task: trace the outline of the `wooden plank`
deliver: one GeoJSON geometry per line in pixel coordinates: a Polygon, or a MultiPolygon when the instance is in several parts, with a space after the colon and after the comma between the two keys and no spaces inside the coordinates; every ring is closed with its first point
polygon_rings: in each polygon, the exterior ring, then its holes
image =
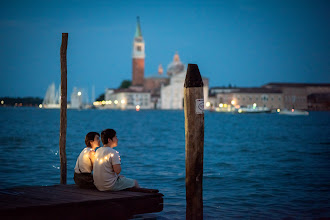
{"type": "Polygon", "coordinates": [[[163,194],[159,193],[151,193],[159,190],[145,189],[128,191],[109,192],[111,191],[101,192],[95,189],[81,189],[74,185],[57,185],[55,186],[23,187],[11,189],[0,190],[0,215],[1,219],[12,218],[20,218],[24,216],[24,219],[59,219],[78,219],[95,218],[96,216],[109,218],[110,215],[114,218],[126,219],[133,215],[138,214],[163,211],[163,194]]]}

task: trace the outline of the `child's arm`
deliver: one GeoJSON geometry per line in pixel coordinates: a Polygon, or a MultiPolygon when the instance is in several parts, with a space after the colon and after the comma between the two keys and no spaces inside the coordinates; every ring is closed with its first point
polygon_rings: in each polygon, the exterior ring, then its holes
{"type": "Polygon", "coordinates": [[[116,174],[118,175],[121,171],[121,165],[120,164],[117,164],[113,165],[113,168],[116,174]]]}
{"type": "Polygon", "coordinates": [[[112,164],[114,172],[118,175],[121,171],[121,160],[119,155],[117,151],[116,152],[116,153],[110,155],[112,159],[112,164]]]}
{"type": "Polygon", "coordinates": [[[95,151],[90,151],[89,154],[89,158],[91,162],[92,168],[93,170],[93,166],[95,159],[95,151]]]}

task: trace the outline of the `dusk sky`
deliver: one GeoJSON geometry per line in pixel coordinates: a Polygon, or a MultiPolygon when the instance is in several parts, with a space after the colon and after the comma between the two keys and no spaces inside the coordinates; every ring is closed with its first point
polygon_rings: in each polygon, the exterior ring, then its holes
{"type": "Polygon", "coordinates": [[[315,0],[305,1],[298,0],[258,1],[247,0],[209,1],[143,1],[131,0],[119,1],[62,0],[38,1],[34,0],[26,1],[9,0],[0,2],[0,71],[1,75],[0,86],[0,96],[20,97],[35,96],[43,98],[49,85],[54,81],[58,88],[60,81],[60,56],[61,34],[65,32],[69,33],[67,61],[68,65],[68,99],[74,86],[87,89],[90,99],[93,84],[95,88],[95,99],[107,88],[117,88],[124,79],[131,80],[132,70],[132,48],[136,25],[136,17],[140,16],[142,34],[146,44],[145,77],[156,74],[158,65],[162,64],[165,70],[177,51],[183,64],[194,63],[198,64],[201,74],[209,79],[210,87],[233,85],[240,87],[261,86],[270,82],[330,83],[330,1],[315,0]]]}

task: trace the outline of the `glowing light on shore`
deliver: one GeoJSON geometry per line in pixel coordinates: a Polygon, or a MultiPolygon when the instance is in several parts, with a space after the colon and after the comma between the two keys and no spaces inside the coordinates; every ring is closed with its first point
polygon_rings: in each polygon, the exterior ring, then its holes
{"type": "Polygon", "coordinates": [[[42,108],[43,107],[42,104],[39,104],[39,108],[42,108]]]}
{"type": "Polygon", "coordinates": [[[110,157],[113,157],[115,155],[112,153],[111,152],[110,157]]]}
{"type": "Polygon", "coordinates": [[[107,102],[103,100],[101,103],[103,104],[101,105],[105,105],[106,103],[107,102]]]}
{"type": "Polygon", "coordinates": [[[82,93],[80,91],[76,94],[79,96],[81,96],[82,93]]]}
{"type": "Polygon", "coordinates": [[[239,108],[238,113],[242,113],[242,109],[240,109],[239,108]]]}
{"type": "Polygon", "coordinates": [[[225,107],[225,108],[229,106],[226,104],[224,104],[223,107],[225,107]]]}
{"type": "Polygon", "coordinates": [[[1,100],[1,104],[3,105],[4,104],[4,100],[1,100]]]}
{"type": "Polygon", "coordinates": [[[124,104],[125,102],[124,98],[123,100],[122,98],[121,103],[124,104]]]}
{"type": "Polygon", "coordinates": [[[115,104],[117,105],[118,104],[118,100],[115,100],[114,103],[115,104]]]}
{"type": "Polygon", "coordinates": [[[210,107],[210,102],[206,102],[206,107],[210,107]]]}
{"type": "Polygon", "coordinates": [[[277,112],[280,112],[280,109],[277,109],[277,112]]]}
{"type": "Polygon", "coordinates": [[[140,109],[140,105],[136,105],[136,111],[139,111],[140,109]]]}
{"type": "Polygon", "coordinates": [[[220,103],[219,106],[221,109],[223,107],[223,103],[220,103]]]}
{"type": "Polygon", "coordinates": [[[235,105],[235,101],[233,99],[231,102],[232,105],[235,105]]]}

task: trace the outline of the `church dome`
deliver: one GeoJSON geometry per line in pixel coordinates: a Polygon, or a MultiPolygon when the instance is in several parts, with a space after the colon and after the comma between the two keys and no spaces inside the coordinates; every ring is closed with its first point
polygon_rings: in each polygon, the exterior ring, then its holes
{"type": "Polygon", "coordinates": [[[167,75],[170,76],[175,75],[184,71],[184,65],[180,60],[178,53],[177,52],[174,56],[173,61],[168,65],[167,70],[167,75]]]}

